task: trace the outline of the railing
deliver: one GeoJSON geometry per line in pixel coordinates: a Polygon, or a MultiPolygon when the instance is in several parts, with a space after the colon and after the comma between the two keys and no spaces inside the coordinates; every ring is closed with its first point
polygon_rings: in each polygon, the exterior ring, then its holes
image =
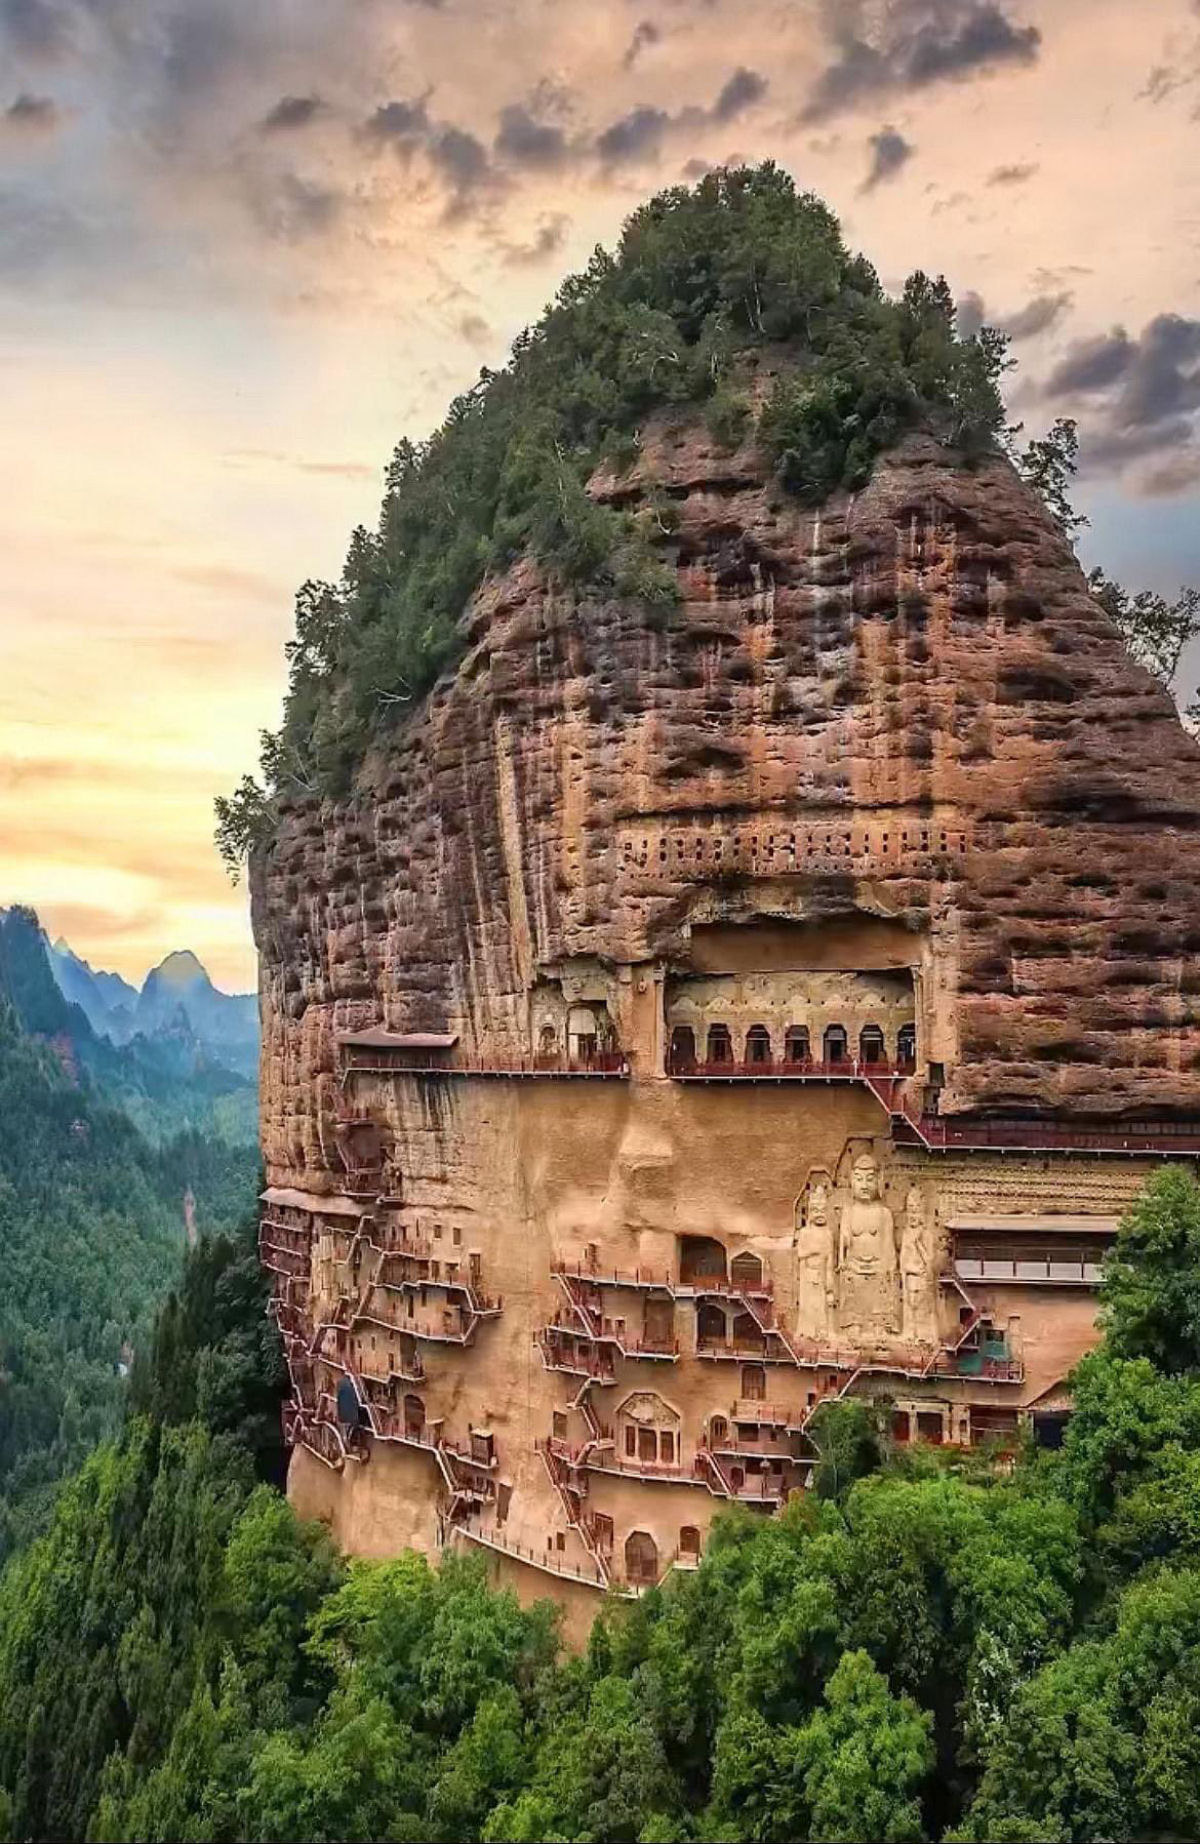
{"type": "Polygon", "coordinates": [[[689,1469],[683,1461],[669,1462],[643,1460],[612,1454],[599,1458],[586,1447],[579,1450],[567,1463],[588,1471],[639,1479],[649,1482],[680,1483],[690,1486],[697,1483],[693,1468],[689,1469]]]}
{"type": "Polygon", "coordinates": [[[824,1060],[808,1058],[794,1059],[690,1059],[668,1054],[665,1064],[665,1073],[675,1079],[691,1080],[768,1079],[802,1081],[881,1080],[897,1080],[915,1075],[916,1064],[909,1061],[872,1061],[850,1057],[824,1060]]]}
{"type": "Polygon", "coordinates": [[[697,1339],[696,1353],[699,1357],[719,1360],[791,1363],[795,1361],[793,1355],[786,1347],[775,1352],[768,1348],[768,1339],[765,1333],[755,1339],[719,1339],[706,1337],[697,1339]]]}
{"type": "Polygon", "coordinates": [[[415,1053],[398,1050],[394,1052],[345,1050],[345,1073],[374,1073],[392,1075],[417,1076],[542,1079],[623,1079],[628,1077],[631,1068],[626,1053],[619,1051],[598,1053],[593,1057],[585,1059],[545,1056],[505,1058],[477,1058],[457,1056],[454,1061],[406,1061],[415,1053]]]}
{"type": "Polygon", "coordinates": [[[419,1278],[405,1277],[385,1280],[377,1276],[363,1284],[383,1291],[407,1294],[428,1288],[440,1288],[463,1293],[467,1298],[470,1312],[477,1317],[495,1316],[503,1310],[503,1296],[490,1297],[480,1292],[469,1272],[455,1264],[452,1271],[434,1276],[428,1274],[419,1278]]]}
{"type": "Polygon", "coordinates": [[[710,1432],[698,1445],[718,1455],[732,1454],[799,1462],[804,1458],[785,1443],[797,1437],[786,1432],[781,1437],[773,1438],[769,1435],[741,1436],[732,1433],[724,1438],[713,1437],[710,1432]]]}
{"type": "Polygon", "coordinates": [[[782,1504],[786,1496],[786,1488],[782,1476],[765,1473],[745,1474],[740,1481],[736,1480],[721,1458],[709,1448],[699,1447],[696,1453],[694,1463],[695,1482],[704,1486],[715,1495],[729,1498],[738,1502],[782,1504]]]}
{"type": "Polygon", "coordinates": [[[268,1211],[259,1218],[260,1236],[263,1231],[271,1231],[282,1236],[295,1238],[308,1246],[311,1239],[311,1231],[309,1225],[298,1225],[283,1219],[268,1211]]]}
{"type": "Polygon", "coordinates": [[[552,1274],[590,1286],[664,1291],[677,1298],[694,1298],[698,1296],[725,1296],[739,1299],[747,1295],[769,1299],[773,1293],[773,1281],[765,1272],[753,1279],[735,1279],[724,1273],[687,1273],[682,1268],[677,1279],[667,1270],[638,1267],[632,1270],[604,1269],[581,1263],[551,1261],[552,1274]]]}
{"type": "Polygon", "coordinates": [[[1022,1360],[1013,1356],[991,1357],[960,1351],[954,1355],[938,1359],[929,1369],[929,1374],[944,1377],[954,1377],[972,1380],[999,1383],[1021,1383],[1024,1378],[1024,1366],[1022,1360]],[[975,1365],[976,1355],[979,1355],[979,1365],[975,1365]]]}
{"type": "Polygon", "coordinates": [[[602,1384],[615,1383],[615,1371],[611,1357],[606,1359],[599,1351],[591,1350],[583,1354],[564,1348],[564,1341],[585,1340],[584,1335],[551,1326],[539,1328],[536,1337],[546,1369],[588,1378],[602,1384]]]}
{"type": "Polygon", "coordinates": [[[270,1242],[261,1241],[259,1245],[259,1258],[261,1266],[271,1272],[295,1279],[305,1278],[309,1273],[311,1260],[309,1254],[285,1248],[281,1248],[270,1242]]]}
{"type": "Polygon", "coordinates": [[[590,1572],[579,1569],[558,1558],[552,1550],[539,1551],[510,1537],[499,1527],[484,1531],[469,1520],[460,1520],[453,1525],[451,1534],[460,1535],[470,1541],[508,1555],[525,1564],[552,1574],[577,1581],[582,1585],[603,1590],[609,1585],[600,1566],[594,1562],[590,1572]]]}
{"type": "Polygon", "coordinates": [[[1194,1122],[1141,1123],[1134,1125],[1115,1123],[1110,1127],[1077,1128],[1049,1122],[989,1120],[958,1120],[906,1111],[895,1114],[895,1127],[908,1129],[928,1150],[1075,1151],[1132,1156],[1186,1156],[1200,1154],[1200,1127],[1194,1122]]]}
{"type": "Polygon", "coordinates": [[[986,1283],[1053,1285],[1098,1286],[1102,1273],[1101,1263],[1096,1261],[1065,1261],[1048,1257],[1041,1259],[956,1256],[954,1264],[956,1275],[962,1279],[986,1283]]]}
{"type": "Polygon", "coordinates": [[[735,1398],[727,1416],[728,1421],[741,1423],[756,1422],[761,1425],[795,1429],[801,1428],[807,1410],[799,1407],[766,1402],[751,1398],[735,1398]]]}

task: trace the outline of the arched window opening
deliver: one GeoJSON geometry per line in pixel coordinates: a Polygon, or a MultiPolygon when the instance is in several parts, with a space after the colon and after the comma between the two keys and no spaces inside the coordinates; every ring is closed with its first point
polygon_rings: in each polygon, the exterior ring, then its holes
{"type": "Polygon", "coordinates": [[[715,1448],[728,1439],[729,1433],[729,1424],[725,1417],[718,1415],[712,1415],[709,1421],[709,1444],[715,1448]]]}
{"type": "Polygon", "coordinates": [[[629,1583],[636,1586],[652,1585],[657,1582],[659,1570],[658,1549],[653,1537],[645,1531],[632,1531],[625,1541],[625,1560],[626,1576],[629,1583]]]}
{"type": "Polygon", "coordinates": [[[726,1252],[722,1244],[714,1238],[694,1236],[682,1236],[680,1240],[680,1280],[684,1283],[701,1283],[706,1280],[724,1280],[726,1276],[726,1252]]]}
{"type": "Polygon", "coordinates": [[[830,1024],[824,1032],[824,1059],[827,1064],[840,1064],[848,1061],[848,1037],[845,1027],[840,1024],[830,1024]]]}
{"type": "Polygon", "coordinates": [[[556,1056],[558,1048],[558,1036],[555,1026],[551,1023],[545,1023],[541,1028],[539,1039],[539,1053],[542,1057],[549,1058],[556,1056]]]}
{"type": "Polygon", "coordinates": [[[700,1345],[723,1345],[726,1341],[728,1333],[726,1316],[722,1308],[710,1302],[701,1302],[697,1312],[697,1338],[700,1345]]]}
{"type": "Polygon", "coordinates": [[[764,1366],[757,1364],[746,1364],[741,1367],[741,1395],[744,1400],[764,1401],[766,1392],[766,1375],[764,1366]]]}
{"type": "Polygon", "coordinates": [[[859,1051],[861,1061],[868,1066],[880,1066],[886,1061],[886,1045],[883,1032],[878,1026],[869,1024],[863,1027],[860,1034],[859,1051]]]}
{"type": "Polygon", "coordinates": [[[765,1026],[757,1024],[750,1027],[746,1036],[746,1062],[751,1065],[762,1066],[769,1065],[772,1059],[771,1040],[769,1032],[765,1026]]]}
{"type": "Polygon", "coordinates": [[[763,1265],[759,1256],[751,1251],[743,1251],[733,1258],[730,1268],[730,1278],[733,1286],[744,1291],[753,1291],[761,1288],[763,1279],[763,1265]]]}
{"type": "Polygon", "coordinates": [[[732,1040],[729,1028],[726,1024],[717,1023],[710,1025],[707,1035],[707,1059],[710,1063],[727,1064],[733,1062],[732,1040]]]}
{"type": "Polygon", "coordinates": [[[897,1040],[897,1056],[900,1067],[907,1070],[915,1069],[916,1059],[916,1029],[914,1024],[906,1024],[899,1029],[897,1040]]]}
{"type": "Polygon", "coordinates": [[[786,1063],[807,1063],[811,1056],[810,1036],[807,1026],[793,1025],[786,1030],[784,1046],[784,1058],[786,1063]]]}
{"type": "Polygon", "coordinates": [[[419,1438],[423,1432],[425,1420],[425,1406],[421,1397],[412,1393],[405,1395],[403,1403],[404,1425],[406,1437],[419,1438]]]}
{"type": "Polygon", "coordinates": [[[697,1526],[681,1526],[679,1538],[679,1548],[680,1556],[689,1559],[697,1559],[700,1554],[700,1534],[697,1526]]]}
{"type": "Polygon", "coordinates": [[[670,1066],[673,1071],[683,1071],[694,1067],[696,1060],[696,1050],[695,1033],[691,1026],[675,1026],[671,1035],[670,1053],[670,1066]]]}

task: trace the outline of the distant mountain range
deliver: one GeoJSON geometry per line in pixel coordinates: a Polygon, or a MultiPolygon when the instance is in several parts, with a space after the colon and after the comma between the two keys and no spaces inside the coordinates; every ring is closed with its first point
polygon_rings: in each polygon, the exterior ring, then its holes
{"type": "Polygon", "coordinates": [[[0,1000],[10,1003],[23,1030],[50,1043],[64,1066],[78,1078],[88,1077],[154,1140],[189,1126],[235,1141],[253,1141],[257,1130],[258,1012],[255,996],[220,993],[195,955],[187,951],[173,953],[149,974],[140,991],[116,974],[95,970],[61,940],[51,945],[34,911],[21,906],[0,910],[0,1000]]]}
{"type": "Polygon", "coordinates": [[[226,994],[215,987],[202,964],[191,950],[174,951],[149,973],[140,991],[117,974],[95,970],[61,939],[48,946],[51,971],[63,997],[83,1010],[94,1032],[117,1044],[127,1044],[134,1036],[178,1035],[181,1025],[213,1060],[256,1080],[259,1042],[257,996],[226,994]]]}

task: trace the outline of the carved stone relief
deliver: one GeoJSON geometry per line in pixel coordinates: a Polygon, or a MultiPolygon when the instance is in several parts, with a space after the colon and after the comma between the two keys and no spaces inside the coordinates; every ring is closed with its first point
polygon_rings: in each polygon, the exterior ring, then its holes
{"type": "Polygon", "coordinates": [[[907,1190],[900,1253],[902,1332],[906,1343],[933,1345],[938,1339],[939,1242],[933,1207],[923,1189],[914,1184],[907,1190]]]}
{"type": "Polygon", "coordinates": [[[899,1330],[896,1227],[893,1211],[883,1202],[880,1163],[873,1150],[862,1150],[854,1154],[850,1170],[850,1195],[842,1206],[838,1250],[838,1320],[841,1331],[866,1338],[879,1338],[899,1330]]]}
{"type": "Polygon", "coordinates": [[[814,1168],[798,1205],[795,1250],[796,1329],[799,1336],[820,1341],[830,1336],[836,1302],[835,1281],[836,1220],[834,1212],[832,1176],[825,1168],[814,1168]]]}
{"type": "Polygon", "coordinates": [[[857,1139],[846,1146],[834,1176],[826,1167],[813,1167],[798,1203],[794,1250],[797,1336],[820,1343],[846,1341],[859,1346],[934,1346],[939,1340],[940,1277],[942,1270],[938,1201],[933,1183],[911,1165],[895,1161],[888,1148],[857,1139]]]}

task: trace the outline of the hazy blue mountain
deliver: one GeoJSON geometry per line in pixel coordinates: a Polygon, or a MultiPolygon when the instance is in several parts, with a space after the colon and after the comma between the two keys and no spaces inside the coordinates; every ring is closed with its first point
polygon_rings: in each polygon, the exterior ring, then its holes
{"type": "Polygon", "coordinates": [[[88,962],[75,954],[61,937],[49,949],[51,970],[64,997],[82,1008],[94,1030],[118,1043],[125,1042],[133,1034],[135,1010],[139,996],[137,988],[117,974],[93,969],[88,962]]]}
{"type": "Polygon", "coordinates": [[[172,1027],[181,1012],[201,1046],[215,1059],[252,1078],[257,1074],[259,1032],[257,998],[253,995],[228,995],[216,989],[202,964],[191,951],[175,951],[149,973],[135,1004],[135,1028],[148,1036],[172,1027]]]}
{"type": "Polygon", "coordinates": [[[256,995],[228,995],[215,987],[200,960],[189,950],[173,952],[149,973],[140,991],[118,975],[94,969],[61,939],[46,946],[51,972],[64,999],[81,1007],[95,1033],[118,1045],[130,1044],[136,1037],[194,1056],[198,1054],[252,1081],[257,1079],[259,1033],[256,995]]]}
{"type": "Polygon", "coordinates": [[[22,906],[0,911],[0,999],[9,1001],[24,1032],[51,1045],[64,1072],[77,1083],[94,1085],[108,1103],[121,1107],[152,1141],[187,1129],[237,1142],[252,1143],[257,1132],[257,1013],[254,1001],[218,993],[193,956],[172,957],[146,982],[152,993],[140,1017],[142,995],[136,995],[132,1032],[97,1028],[88,1011],[97,1007],[97,987],[88,986],[88,1007],[63,989],[81,992],[80,962],[64,973],[64,955],[51,948],[35,912],[22,906]]]}

